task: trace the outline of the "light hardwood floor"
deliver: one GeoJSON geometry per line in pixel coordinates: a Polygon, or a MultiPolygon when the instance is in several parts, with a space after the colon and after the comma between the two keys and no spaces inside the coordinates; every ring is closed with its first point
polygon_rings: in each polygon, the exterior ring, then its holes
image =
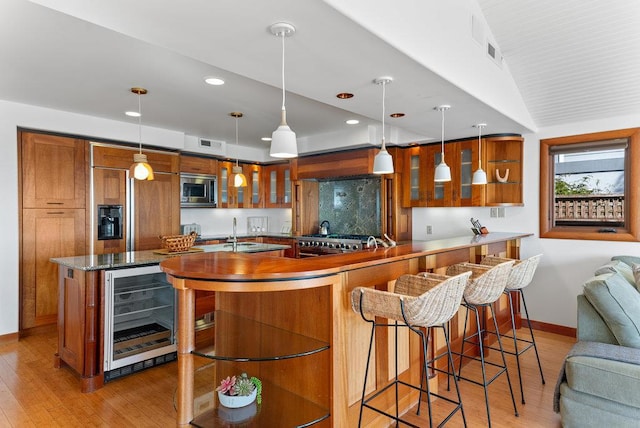
{"type": "MultiPolygon", "coordinates": [[[[175,427],[175,412],[173,402],[177,376],[177,364],[173,363],[150,369],[138,374],[114,381],[97,391],[87,394],[80,393],[77,380],[70,370],[52,368],[57,339],[55,330],[24,338],[16,343],[0,345],[0,427],[175,427]]],[[[520,404],[518,383],[514,357],[508,358],[516,400],[520,414],[516,419],[514,415],[504,376],[489,387],[493,428],[518,427],[560,427],[559,416],[552,412],[552,395],[560,365],[575,339],[544,332],[535,332],[544,370],[546,385],[541,384],[533,350],[522,356],[526,405],[520,404]]],[[[482,387],[465,382],[461,382],[462,396],[469,427],[487,426],[482,387]]],[[[425,417],[427,410],[423,404],[422,417],[412,416],[414,423],[428,427],[425,417]]],[[[462,426],[461,417],[455,416],[448,426],[462,426]]]]}

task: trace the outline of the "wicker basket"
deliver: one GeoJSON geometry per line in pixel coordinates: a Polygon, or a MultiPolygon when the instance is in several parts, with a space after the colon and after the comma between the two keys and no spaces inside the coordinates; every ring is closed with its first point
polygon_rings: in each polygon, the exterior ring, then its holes
{"type": "Polygon", "coordinates": [[[162,242],[162,248],[166,249],[170,252],[181,252],[188,251],[193,245],[198,234],[194,231],[187,235],[179,235],[161,236],[160,238],[162,242]]]}

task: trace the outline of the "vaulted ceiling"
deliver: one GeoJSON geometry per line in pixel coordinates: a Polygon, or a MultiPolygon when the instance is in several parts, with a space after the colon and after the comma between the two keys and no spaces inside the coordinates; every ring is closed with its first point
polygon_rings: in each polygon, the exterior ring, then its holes
{"type": "Polygon", "coordinates": [[[272,23],[284,21],[295,25],[297,34],[285,40],[288,122],[297,134],[302,153],[380,143],[381,88],[372,82],[376,77],[391,76],[395,80],[387,87],[386,112],[405,112],[404,118],[384,118],[389,130],[387,140],[396,144],[440,140],[440,114],[432,109],[439,104],[452,104],[446,119],[446,139],[473,136],[473,123],[487,122],[486,133],[527,133],[546,126],[605,117],[640,114],[640,3],[636,0],[461,0],[445,4],[404,0],[390,3],[377,0],[307,0],[281,0],[244,2],[193,0],[177,2],[166,0],[3,0],[0,4],[0,99],[134,123],[123,112],[137,109],[137,99],[128,89],[137,85],[150,90],[143,100],[143,124],[231,143],[235,142],[235,122],[227,113],[240,110],[245,114],[239,123],[241,145],[266,151],[268,144],[260,141],[278,126],[281,101],[281,42],[267,30],[272,23]],[[204,84],[204,76],[221,76],[227,82],[218,88],[204,84]],[[354,98],[347,100],[335,98],[338,92],[353,92],[354,98]],[[497,51],[494,59],[487,55],[488,43],[497,51]],[[345,119],[359,119],[361,124],[349,127],[345,119]]]}

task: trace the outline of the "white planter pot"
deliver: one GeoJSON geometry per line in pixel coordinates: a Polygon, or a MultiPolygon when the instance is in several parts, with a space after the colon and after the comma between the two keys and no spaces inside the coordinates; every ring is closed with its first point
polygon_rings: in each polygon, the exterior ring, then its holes
{"type": "Polygon", "coordinates": [[[256,398],[257,393],[257,389],[254,389],[250,395],[246,396],[232,396],[226,395],[219,391],[218,392],[218,397],[221,405],[228,408],[237,408],[246,406],[252,403],[256,398]]]}

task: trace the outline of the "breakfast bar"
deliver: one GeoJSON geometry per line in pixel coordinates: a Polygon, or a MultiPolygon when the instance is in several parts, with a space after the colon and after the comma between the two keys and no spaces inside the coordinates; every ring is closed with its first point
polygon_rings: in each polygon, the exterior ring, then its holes
{"type": "MultiPolygon", "coordinates": [[[[259,377],[264,385],[262,403],[245,417],[257,426],[276,415],[288,426],[353,426],[357,423],[367,352],[369,328],[351,308],[348,297],[354,287],[371,287],[391,291],[397,277],[424,271],[443,273],[447,266],[462,262],[478,262],[486,254],[519,259],[521,239],[530,233],[492,233],[471,237],[467,236],[424,242],[413,242],[393,247],[304,259],[286,259],[278,257],[224,253],[199,254],[165,260],[159,265],[178,292],[178,358],[177,425],[222,426],[225,422],[225,414],[219,408],[213,392],[221,379],[240,372],[259,377]],[[216,291],[216,333],[208,349],[195,349],[193,310],[196,290],[216,291]],[[205,368],[213,370],[204,380],[196,374],[205,368]],[[281,408],[283,402],[294,402],[293,406],[281,408]],[[284,394],[297,400],[281,400],[284,394]]],[[[384,386],[391,378],[394,361],[390,350],[392,339],[383,333],[376,336],[375,371],[370,371],[367,394],[384,386]]],[[[415,384],[420,382],[420,349],[413,339],[407,336],[397,359],[404,378],[415,384]]],[[[499,324],[508,323],[509,315],[505,302],[499,301],[496,308],[499,324]]],[[[417,394],[406,393],[400,402],[406,410],[417,403],[417,394]]],[[[455,317],[450,330],[454,349],[461,333],[455,317]]],[[[373,426],[384,421],[370,415],[365,415],[363,426],[373,426]]],[[[441,341],[435,336],[429,352],[438,352],[441,341]]]]}

